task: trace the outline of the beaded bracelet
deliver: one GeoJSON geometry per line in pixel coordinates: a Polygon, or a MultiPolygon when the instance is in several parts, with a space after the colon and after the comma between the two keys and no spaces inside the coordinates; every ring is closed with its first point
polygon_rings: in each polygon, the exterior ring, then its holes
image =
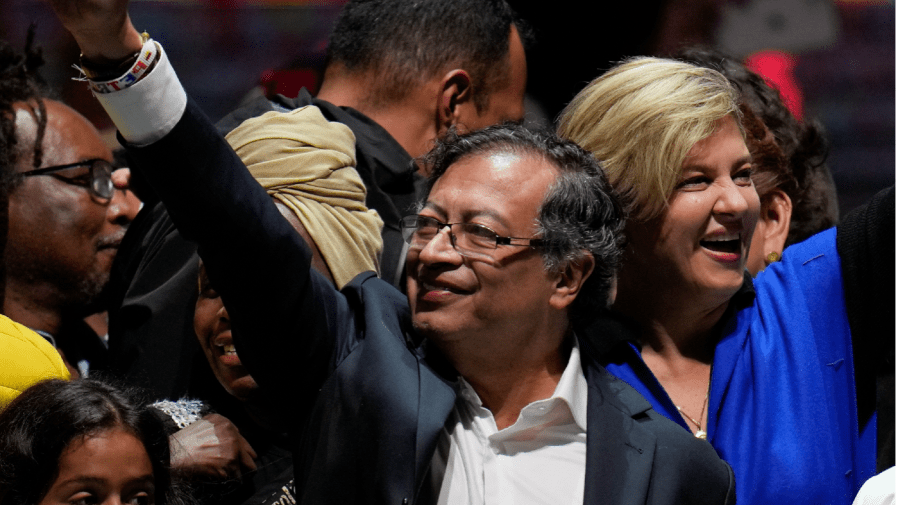
{"type": "Polygon", "coordinates": [[[147,36],[143,48],[138,54],[136,59],[129,66],[127,71],[119,77],[115,79],[103,81],[89,80],[89,84],[92,90],[97,93],[109,93],[127,88],[134,84],[154,66],[160,51],[158,44],[147,36]]]}
{"type": "MultiPolygon", "coordinates": [[[[130,70],[140,55],[143,49],[118,62],[104,64],[100,64],[85,59],[83,53],[79,57],[79,65],[75,65],[87,79],[98,81],[107,81],[123,75],[130,70]]],[[[141,37],[142,48],[150,37],[147,32],[142,32],[141,37]]]]}

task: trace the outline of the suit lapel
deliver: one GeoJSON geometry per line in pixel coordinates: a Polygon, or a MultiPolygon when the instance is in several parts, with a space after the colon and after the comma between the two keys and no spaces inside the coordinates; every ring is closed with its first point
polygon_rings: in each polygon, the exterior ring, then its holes
{"type": "Polygon", "coordinates": [[[593,353],[589,344],[581,340],[581,356],[588,385],[586,477],[584,496],[584,504],[641,504],[646,503],[652,472],[656,439],[654,435],[640,426],[637,421],[652,407],[645,399],[618,379],[612,376],[593,359],[593,353]]]}
{"type": "Polygon", "coordinates": [[[457,383],[444,378],[456,372],[439,356],[426,356],[426,344],[417,349],[419,381],[418,416],[416,434],[416,469],[415,473],[416,493],[420,490],[431,463],[434,454],[441,430],[444,426],[450,414],[457,396],[457,383]]]}

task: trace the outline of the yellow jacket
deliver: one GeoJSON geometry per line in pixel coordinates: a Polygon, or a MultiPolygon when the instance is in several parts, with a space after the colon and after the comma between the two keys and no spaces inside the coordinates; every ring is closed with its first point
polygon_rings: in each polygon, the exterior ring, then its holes
{"type": "Polygon", "coordinates": [[[25,389],[37,382],[53,378],[69,379],[70,375],[60,355],[53,346],[42,337],[28,328],[11,320],[5,316],[0,315],[0,409],[2,409],[25,389]]]}

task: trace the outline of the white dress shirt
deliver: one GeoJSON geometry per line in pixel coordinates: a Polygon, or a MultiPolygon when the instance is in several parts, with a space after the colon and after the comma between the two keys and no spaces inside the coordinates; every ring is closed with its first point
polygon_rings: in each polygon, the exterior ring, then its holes
{"type": "Polygon", "coordinates": [[[474,389],[462,378],[460,394],[441,436],[432,464],[432,474],[443,477],[438,499],[439,504],[495,505],[530,504],[582,504],[585,478],[587,384],[581,367],[579,349],[575,341],[568,363],[552,397],[536,401],[523,408],[516,423],[502,430],[498,430],[493,414],[485,408],[474,389]]]}

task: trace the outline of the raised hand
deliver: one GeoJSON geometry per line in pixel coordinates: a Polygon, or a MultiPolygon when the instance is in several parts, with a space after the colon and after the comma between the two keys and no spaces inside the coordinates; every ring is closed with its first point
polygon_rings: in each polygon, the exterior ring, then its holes
{"type": "Polygon", "coordinates": [[[83,57],[91,62],[101,65],[113,63],[123,60],[140,50],[143,45],[140,34],[133,25],[128,14],[128,0],[50,0],[51,5],[65,28],[74,36],[81,49],[83,57]]]}

